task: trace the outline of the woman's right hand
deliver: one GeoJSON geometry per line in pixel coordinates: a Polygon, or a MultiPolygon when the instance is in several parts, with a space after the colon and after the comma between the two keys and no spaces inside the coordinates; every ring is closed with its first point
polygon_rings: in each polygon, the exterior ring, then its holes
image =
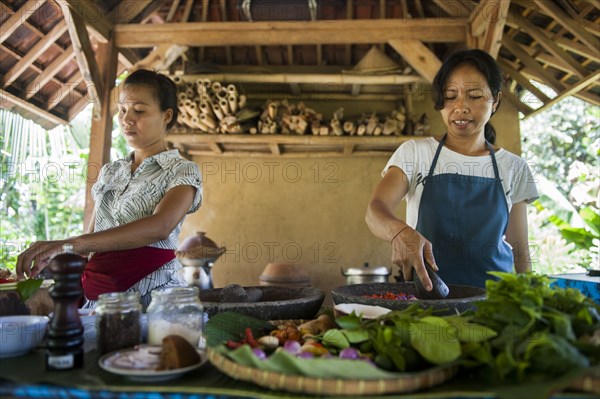
{"type": "Polygon", "coordinates": [[[406,281],[413,281],[413,270],[416,272],[426,290],[431,291],[433,286],[431,281],[425,268],[425,261],[430,264],[434,270],[438,270],[433,253],[432,244],[418,232],[410,227],[407,227],[392,239],[392,262],[400,267],[406,281]]]}

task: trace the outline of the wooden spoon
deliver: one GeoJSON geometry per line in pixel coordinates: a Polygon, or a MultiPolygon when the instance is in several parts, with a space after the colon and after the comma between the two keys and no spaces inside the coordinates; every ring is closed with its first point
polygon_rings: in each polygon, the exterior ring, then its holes
{"type": "Polygon", "coordinates": [[[425,268],[432,283],[433,287],[431,291],[427,291],[423,285],[417,273],[413,272],[413,279],[415,284],[416,292],[415,296],[419,299],[432,300],[442,299],[446,298],[449,294],[449,288],[445,283],[438,275],[432,267],[425,261],[425,268]]]}

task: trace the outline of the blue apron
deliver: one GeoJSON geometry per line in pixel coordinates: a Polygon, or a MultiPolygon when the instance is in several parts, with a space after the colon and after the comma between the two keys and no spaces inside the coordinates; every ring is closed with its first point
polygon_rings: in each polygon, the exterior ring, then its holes
{"type": "Polygon", "coordinates": [[[423,181],[424,186],[420,202],[416,230],[431,242],[440,277],[447,283],[485,287],[485,280],[494,278],[486,273],[490,271],[512,271],[514,262],[511,246],[503,239],[508,223],[509,212],[494,153],[490,144],[486,141],[492,160],[495,178],[445,173],[433,175],[435,167],[446,138],[446,135],[440,141],[427,177],[423,181]]]}

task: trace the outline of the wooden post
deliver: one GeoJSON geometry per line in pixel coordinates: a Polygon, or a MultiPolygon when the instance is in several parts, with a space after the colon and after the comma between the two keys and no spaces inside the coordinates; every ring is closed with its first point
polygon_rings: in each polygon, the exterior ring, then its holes
{"type": "Polygon", "coordinates": [[[113,116],[111,112],[111,101],[114,101],[111,95],[114,86],[118,61],[118,54],[113,38],[104,44],[99,42],[97,52],[97,60],[100,74],[104,89],[102,97],[100,99],[100,119],[92,121],[90,141],[90,151],[88,161],[86,191],[84,214],[84,231],[89,231],[89,226],[93,210],[93,201],[91,197],[91,187],[97,180],[101,167],[110,161],[110,156],[112,125],[113,116]]]}

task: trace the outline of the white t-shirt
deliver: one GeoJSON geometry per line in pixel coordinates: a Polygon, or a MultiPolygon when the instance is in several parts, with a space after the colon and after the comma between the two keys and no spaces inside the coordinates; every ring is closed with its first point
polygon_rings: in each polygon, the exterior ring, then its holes
{"type": "MultiPolygon", "coordinates": [[[[409,181],[409,191],[406,196],[407,204],[407,211],[406,222],[415,229],[417,223],[419,206],[423,189],[422,181],[428,174],[439,143],[433,137],[421,140],[410,140],[400,145],[389,160],[382,173],[382,177],[392,165],[401,169],[406,175],[409,181]]],[[[509,212],[513,204],[523,201],[530,203],[539,197],[534,178],[529,167],[522,158],[504,149],[498,149],[495,154],[509,212]]],[[[445,173],[457,173],[463,175],[494,178],[494,171],[491,155],[477,156],[466,156],[453,151],[444,146],[441,151],[434,171],[434,175],[445,173]]]]}

